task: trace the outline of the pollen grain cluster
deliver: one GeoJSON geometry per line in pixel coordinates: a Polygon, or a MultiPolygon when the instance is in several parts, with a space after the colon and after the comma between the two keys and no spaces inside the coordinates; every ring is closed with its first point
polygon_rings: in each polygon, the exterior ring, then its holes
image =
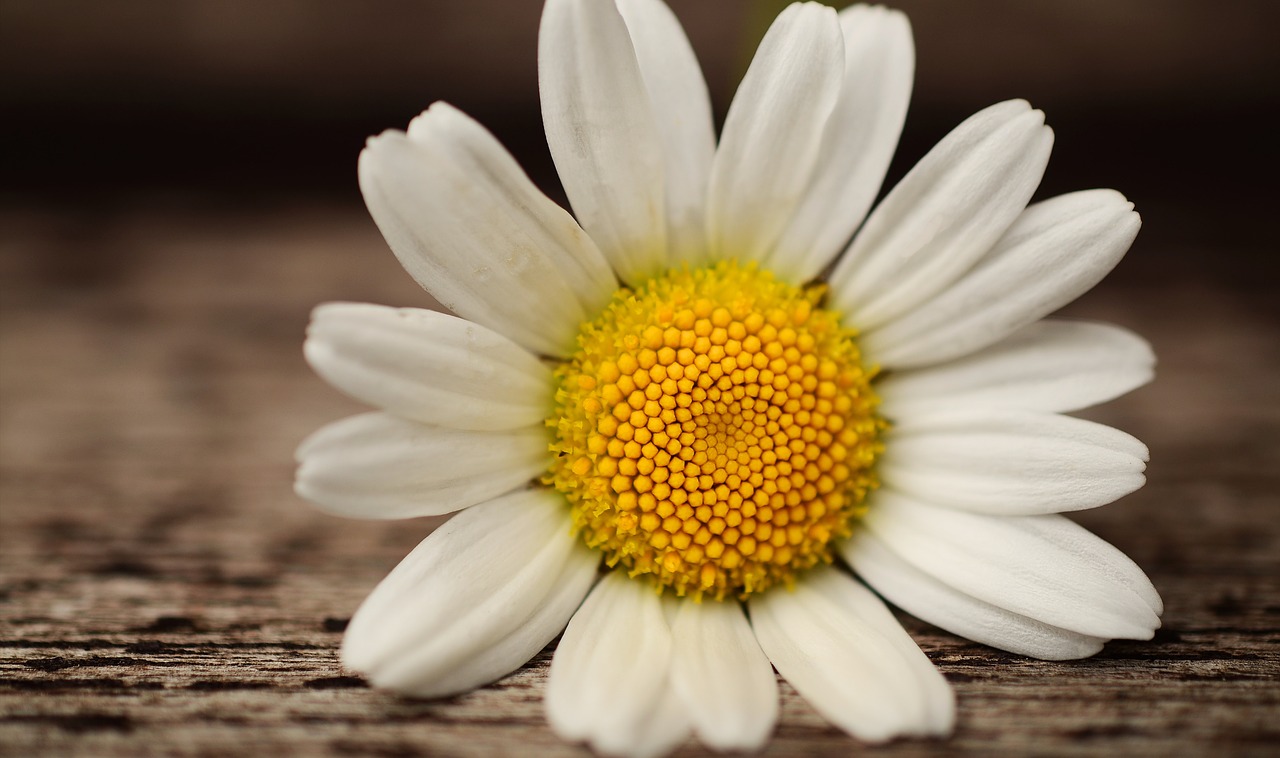
{"type": "Polygon", "coordinates": [[[557,460],[546,479],[570,499],[575,527],[589,546],[603,551],[609,564],[652,579],[682,596],[743,597],[792,580],[796,572],[831,559],[831,539],[848,534],[874,482],[871,467],[879,451],[883,422],[875,413],[875,398],[851,332],[841,327],[835,314],[818,307],[823,290],[794,288],[753,267],[727,262],[707,268],[671,271],[635,290],[622,289],[599,317],[583,327],[576,356],[558,369],[552,448],[557,460]]]}

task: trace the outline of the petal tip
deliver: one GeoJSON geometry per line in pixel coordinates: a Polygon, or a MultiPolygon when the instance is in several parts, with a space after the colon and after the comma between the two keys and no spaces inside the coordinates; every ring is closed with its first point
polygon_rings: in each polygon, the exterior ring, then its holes
{"type": "Polygon", "coordinates": [[[366,160],[366,156],[370,156],[375,151],[380,151],[388,147],[389,143],[396,141],[399,138],[405,136],[405,132],[397,129],[386,129],[375,135],[372,135],[366,138],[365,146],[360,155],[360,162],[362,163],[366,160]]]}
{"type": "Polygon", "coordinates": [[[806,0],[802,2],[796,2],[791,4],[780,13],[775,20],[775,24],[782,20],[785,16],[795,16],[801,14],[805,14],[816,20],[821,18],[828,22],[838,22],[838,13],[835,8],[813,0],[806,0]]]}
{"type": "Polygon", "coordinates": [[[419,143],[424,143],[430,140],[432,131],[436,124],[459,121],[468,118],[463,111],[443,100],[437,100],[432,103],[409,123],[406,133],[409,139],[419,143]]]}
{"type": "Polygon", "coordinates": [[[987,108],[988,111],[999,109],[1008,111],[1011,117],[1032,110],[1032,106],[1028,100],[1021,98],[1013,98],[995,104],[987,108]]]}
{"type": "Polygon", "coordinates": [[[327,382],[333,384],[331,368],[338,360],[338,352],[332,343],[320,336],[309,334],[303,345],[303,355],[304,359],[314,372],[327,382]]]}

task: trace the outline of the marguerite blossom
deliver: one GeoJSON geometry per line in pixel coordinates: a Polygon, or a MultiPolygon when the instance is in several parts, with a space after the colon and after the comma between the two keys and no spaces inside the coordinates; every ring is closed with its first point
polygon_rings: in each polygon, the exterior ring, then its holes
{"type": "Polygon", "coordinates": [[[372,216],[403,266],[454,314],[339,302],[316,308],[304,352],[316,371],[340,390],[381,409],[324,427],[300,446],[297,492],[335,514],[381,520],[457,513],[424,540],[373,592],[349,624],[341,658],[376,685],[423,698],[465,693],[518,669],[559,634],[544,701],[554,731],[608,754],[661,755],[692,735],[716,750],[761,748],[778,720],[777,670],[828,721],[864,741],[949,734],[956,718],[952,691],[879,598],[946,630],[1007,651],[1052,660],[1088,657],[1111,638],[1151,638],[1162,603],[1142,571],[1119,551],[1058,514],[1106,504],[1142,486],[1147,449],[1127,433],[1063,414],[1111,399],[1150,380],[1154,359],[1143,340],[1112,325],[1041,319],[1096,284],[1123,256],[1140,226],[1131,204],[1113,190],[1082,191],[1027,205],[1047,165],[1053,136],[1040,112],[1017,100],[972,115],[947,136],[867,215],[891,160],[909,101],[915,55],[906,17],[881,8],[793,4],[778,17],[759,47],[716,141],[705,83],[682,28],[661,0],[547,0],[540,31],[539,78],[547,139],[574,215],[544,197],[488,132],[454,108],[438,102],[408,126],[372,139],[359,160],[359,182],[372,216]]]}

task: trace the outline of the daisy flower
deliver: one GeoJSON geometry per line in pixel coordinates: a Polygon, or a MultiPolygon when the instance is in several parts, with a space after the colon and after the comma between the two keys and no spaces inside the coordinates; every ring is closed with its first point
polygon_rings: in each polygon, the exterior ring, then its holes
{"type": "Polygon", "coordinates": [[[906,17],[882,8],[792,4],[773,22],[736,94],[717,143],[704,79],[680,24],[660,0],[547,0],[539,36],[539,80],[547,140],[574,215],[542,195],[489,132],[454,108],[437,102],[407,127],[372,138],[359,159],[359,183],[373,218],[407,272],[454,314],[339,302],[316,308],[304,351],[313,368],[338,389],[381,409],[324,427],[300,446],[297,492],[333,514],[391,520],[454,513],[390,573],[352,617],[341,659],[376,685],[423,698],[464,693],[515,671],[559,635],[544,699],[555,732],[608,754],[661,755],[692,735],[716,750],[760,748],[779,715],[776,670],[828,721],[864,741],[950,733],[956,716],[952,690],[879,598],[950,632],[1015,653],[1052,660],[1088,657],[1112,638],[1150,639],[1162,602],[1143,572],[1119,551],[1059,514],[1111,502],[1143,485],[1147,448],[1124,432],[1063,414],[1108,400],[1149,381],[1155,359],[1142,339],[1110,325],[1041,319],[1090,288],[1121,259],[1140,227],[1131,204],[1111,189],[1077,192],[1030,205],[1053,143],[1042,113],[1017,100],[982,109],[941,140],[870,213],[900,134],[911,90],[915,53],[906,17]]]}

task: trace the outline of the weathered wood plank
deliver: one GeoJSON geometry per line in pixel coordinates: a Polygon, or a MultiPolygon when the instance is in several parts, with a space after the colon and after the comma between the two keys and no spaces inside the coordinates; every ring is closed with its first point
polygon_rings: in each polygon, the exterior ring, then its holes
{"type": "MultiPolygon", "coordinates": [[[[229,215],[7,213],[0,250],[0,754],[93,756],[266,754],[395,755],[583,754],[555,739],[543,722],[539,697],[549,652],[494,687],[438,702],[409,701],[371,690],[337,664],[336,650],[346,618],[382,575],[431,528],[429,520],[384,525],[347,522],[316,513],[290,493],[292,447],[318,425],[358,409],[309,374],[298,349],[308,308],[330,298],[419,305],[426,300],[400,271],[361,212],[298,208],[229,215]]],[[[1094,659],[1063,664],[1026,660],[960,640],[904,616],[908,629],[956,686],[960,704],[959,730],[948,744],[908,741],[876,749],[885,755],[990,754],[1269,754],[1280,742],[1280,466],[1280,315],[1247,260],[1206,273],[1186,254],[1150,260],[1141,245],[1115,278],[1071,308],[1072,315],[1113,320],[1150,336],[1163,362],[1158,383],[1090,415],[1122,426],[1150,443],[1153,455],[1148,488],[1116,505],[1078,517],[1147,567],[1166,601],[1165,627],[1152,643],[1113,643],[1094,659]]],[[[824,722],[784,684],[782,723],[768,754],[844,755],[859,748],[824,722]]]]}

